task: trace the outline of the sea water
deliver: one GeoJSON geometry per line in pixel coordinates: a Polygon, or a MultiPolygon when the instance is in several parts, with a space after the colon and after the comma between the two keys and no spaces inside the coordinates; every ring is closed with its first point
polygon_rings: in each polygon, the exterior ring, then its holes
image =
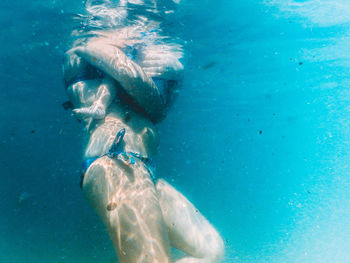
{"type": "MultiPolygon", "coordinates": [[[[348,77],[350,66],[350,2],[343,0],[275,0],[271,1],[251,0],[240,1],[182,0],[167,27],[167,31],[183,41],[184,47],[185,82],[177,100],[165,121],[158,125],[161,143],[156,160],[156,176],[167,180],[188,197],[218,230],[224,239],[226,250],[225,262],[290,262],[307,263],[350,262],[350,199],[349,150],[350,82],[348,77]]],[[[82,26],[78,14],[84,14],[84,3],[80,1],[41,1],[1,0],[0,5],[0,77],[0,112],[1,116],[0,129],[0,262],[88,262],[116,262],[114,251],[102,224],[86,203],[79,188],[79,170],[83,146],[86,139],[83,127],[60,105],[67,100],[62,79],[62,55],[72,41],[71,31],[82,26]]]]}

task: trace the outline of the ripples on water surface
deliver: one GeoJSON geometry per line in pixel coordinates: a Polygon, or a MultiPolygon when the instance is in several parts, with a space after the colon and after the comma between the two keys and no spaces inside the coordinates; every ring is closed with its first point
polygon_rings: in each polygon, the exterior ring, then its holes
{"type": "MultiPolygon", "coordinates": [[[[163,33],[184,44],[185,84],[178,100],[165,121],[159,125],[161,145],[157,159],[158,175],[170,181],[186,194],[219,230],[225,239],[227,251],[226,262],[349,262],[350,228],[348,221],[350,208],[349,201],[349,97],[350,5],[346,0],[326,1],[195,1],[183,0],[175,12],[168,14],[163,33]]],[[[77,36],[70,33],[74,30],[89,30],[113,25],[114,20],[92,17],[79,1],[4,1],[0,3],[1,46],[0,55],[1,118],[0,163],[2,174],[0,188],[0,262],[114,262],[114,253],[102,225],[87,205],[80,192],[78,171],[84,135],[81,127],[60,105],[66,100],[61,73],[62,54],[77,36]]]]}

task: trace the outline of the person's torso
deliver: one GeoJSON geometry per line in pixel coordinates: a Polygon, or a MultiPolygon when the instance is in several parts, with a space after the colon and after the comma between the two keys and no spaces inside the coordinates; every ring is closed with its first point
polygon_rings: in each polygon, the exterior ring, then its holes
{"type": "Polygon", "coordinates": [[[139,154],[144,157],[151,158],[156,153],[159,143],[158,133],[153,123],[140,113],[124,105],[117,103],[112,103],[108,109],[108,113],[104,120],[96,121],[90,130],[90,138],[84,154],[85,159],[91,158],[102,155],[108,152],[111,147],[116,136],[119,131],[125,128],[126,130],[122,143],[122,147],[125,152],[130,152],[139,154]]]}

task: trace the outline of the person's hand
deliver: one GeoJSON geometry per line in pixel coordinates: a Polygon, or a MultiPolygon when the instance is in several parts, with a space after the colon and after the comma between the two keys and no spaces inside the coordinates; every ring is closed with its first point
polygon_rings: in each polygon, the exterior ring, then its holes
{"type": "Polygon", "coordinates": [[[102,107],[99,107],[95,105],[91,105],[93,106],[78,108],[73,110],[73,114],[74,114],[76,118],[81,119],[91,119],[89,118],[96,119],[101,119],[105,118],[106,112],[102,107]]]}
{"type": "Polygon", "coordinates": [[[183,71],[183,66],[177,58],[176,53],[171,53],[173,52],[167,50],[163,50],[160,46],[159,49],[147,49],[143,51],[141,57],[138,62],[140,66],[149,77],[158,77],[170,80],[176,80],[178,76],[179,72],[183,71]]]}

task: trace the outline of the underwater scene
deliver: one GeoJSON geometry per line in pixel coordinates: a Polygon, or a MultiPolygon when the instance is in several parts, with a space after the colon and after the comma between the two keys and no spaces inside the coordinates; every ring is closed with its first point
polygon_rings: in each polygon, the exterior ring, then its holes
{"type": "Polygon", "coordinates": [[[350,263],[350,75],[350,2],[346,0],[201,0],[88,0],[84,1],[56,0],[43,1],[1,0],[0,69],[0,135],[0,263],[112,263],[155,262],[202,263],[329,263],[350,263]]]}

